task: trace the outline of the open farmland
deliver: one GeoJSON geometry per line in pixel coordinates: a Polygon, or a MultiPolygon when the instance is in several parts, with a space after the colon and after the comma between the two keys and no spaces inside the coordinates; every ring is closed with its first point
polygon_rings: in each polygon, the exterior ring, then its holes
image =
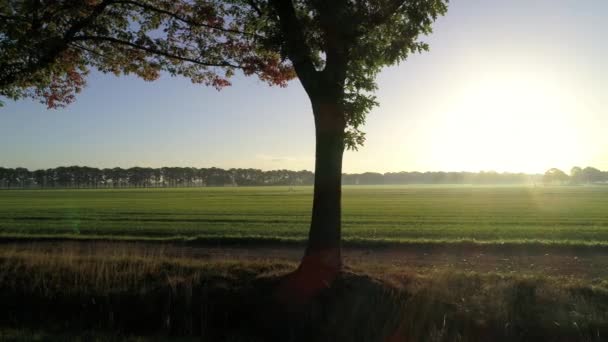
{"type": "MultiPolygon", "coordinates": [[[[221,238],[229,237],[303,240],[307,235],[312,197],[312,187],[242,187],[234,188],[124,189],[114,190],[30,190],[0,191],[0,235],[6,237],[39,236],[126,238],[180,238],[203,237],[221,238]]],[[[573,244],[602,244],[608,241],[608,187],[535,187],[409,186],[345,186],[343,192],[343,235],[347,241],[385,240],[399,242],[433,241],[442,242],[468,240],[484,242],[539,242],[573,244]]]]}

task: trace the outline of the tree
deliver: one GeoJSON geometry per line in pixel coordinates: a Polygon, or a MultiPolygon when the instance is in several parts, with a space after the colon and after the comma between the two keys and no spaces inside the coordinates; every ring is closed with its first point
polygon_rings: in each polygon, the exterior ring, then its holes
{"type": "Polygon", "coordinates": [[[569,180],[569,176],[566,173],[559,169],[555,168],[552,168],[545,172],[545,173],[543,177],[543,183],[546,184],[555,184],[553,183],[563,184],[569,180]]]}
{"type": "Polygon", "coordinates": [[[583,172],[582,168],[581,168],[577,166],[571,168],[570,175],[571,183],[574,184],[580,184],[584,182],[583,176],[583,172]]]}
{"type": "Polygon", "coordinates": [[[361,129],[367,114],[377,103],[373,94],[376,89],[375,77],[383,67],[404,61],[410,54],[427,50],[428,46],[419,40],[419,36],[430,34],[433,21],[447,11],[447,0],[171,0],[90,0],[84,1],[0,0],[0,95],[15,99],[28,96],[40,99],[50,107],[66,106],[85,83],[85,76],[90,68],[117,74],[135,74],[146,80],[155,80],[161,71],[190,78],[194,82],[221,88],[230,84],[229,79],[238,69],[246,75],[255,75],[272,85],[284,86],[296,75],[310,99],[315,124],[316,152],[313,208],[307,249],[298,272],[310,281],[307,291],[312,292],[330,282],[341,268],[341,181],[342,159],[345,148],[355,149],[366,140],[361,129]]]}
{"type": "Polygon", "coordinates": [[[586,183],[592,183],[601,182],[603,177],[602,176],[602,172],[599,170],[595,168],[591,167],[585,167],[582,171],[582,177],[586,183]]]}

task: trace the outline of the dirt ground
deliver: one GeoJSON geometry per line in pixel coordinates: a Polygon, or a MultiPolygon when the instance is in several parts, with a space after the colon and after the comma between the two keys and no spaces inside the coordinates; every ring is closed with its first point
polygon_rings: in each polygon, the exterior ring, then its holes
{"type": "MultiPolygon", "coordinates": [[[[493,245],[463,246],[456,248],[439,244],[434,246],[409,244],[411,245],[367,248],[361,247],[343,247],[343,253],[346,265],[377,265],[411,269],[444,269],[466,271],[535,274],[572,277],[583,279],[608,278],[608,252],[604,249],[581,249],[534,246],[527,248],[510,248],[493,245]]],[[[276,260],[297,262],[303,254],[303,247],[290,245],[249,246],[245,247],[233,246],[227,247],[191,245],[180,243],[120,242],[95,241],[0,241],[0,250],[14,252],[57,253],[86,256],[102,256],[113,255],[120,256],[190,258],[205,260],[276,260]]]]}

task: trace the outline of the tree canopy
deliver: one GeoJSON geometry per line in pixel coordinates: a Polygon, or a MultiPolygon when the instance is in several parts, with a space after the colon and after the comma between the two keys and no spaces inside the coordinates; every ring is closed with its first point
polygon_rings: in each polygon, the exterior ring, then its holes
{"type": "Polygon", "coordinates": [[[569,176],[566,173],[559,169],[555,168],[550,168],[552,169],[547,170],[544,175],[543,178],[543,182],[546,184],[554,183],[558,183],[562,184],[569,180],[569,176]]]}
{"type": "Polygon", "coordinates": [[[134,74],[148,81],[157,79],[162,71],[187,77],[193,81],[220,89],[230,84],[229,79],[237,69],[248,75],[255,75],[270,84],[283,86],[294,76],[290,63],[281,57],[277,51],[263,48],[263,38],[250,20],[246,18],[250,13],[242,9],[238,1],[107,0],[68,1],[32,0],[1,0],[0,5],[0,87],[0,94],[11,99],[33,97],[41,100],[51,108],[65,106],[74,100],[74,94],[79,92],[85,84],[85,78],[91,68],[116,74],[134,74]]]}
{"type": "Polygon", "coordinates": [[[254,75],[271,85],[285,86],[297,74],[308,94],[334,97],[343,104],[348,128],[344,136],[348,147],[354,148],[365,140],[360,129],[367,114],[377,103],[373,93],[376,88],[375,77],[382,67],[404,61],[411,53],[427,50],[428,46],[417,38],[421,35],[430,34],[432,22],[447,10],[447,0],[293,0],[85,0],[0,0],[0,96],[12,99],[27,97],[38,99],[51,108],[62,107],[72,102],[85,85],[87,75],[91,69],[117,74],[134,74],[148,81],[157,79],[162,72],[187,77],[193,81],[220,89],[229,85],[231,77],[239,70],[246,75],[254,75]],[[320,83],[333,85],[328,88],[320,83]]]}

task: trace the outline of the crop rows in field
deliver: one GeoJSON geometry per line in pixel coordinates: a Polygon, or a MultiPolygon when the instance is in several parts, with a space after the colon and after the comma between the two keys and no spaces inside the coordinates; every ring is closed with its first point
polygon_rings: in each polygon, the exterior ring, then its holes
{"type": "MultiPolygon", "coordinates": [[[[23,235],[31,236],[50,235],[165,238],[202,236],[263,237],[304,239],[307,235],[312,201],[312,189],[308,187],[252,187],[246,188],[138,189],[110,190],[38,190],[0,191],[0,235],[8,236],[23,235]]],[[[429,240],[475,240],[492,242],[541,240],[550,242],[589,243],[602,243],[608,241],[608,187],[470,187],[466,186],[444,187],[435,186],[389,187],[347,187],[343,191],[343,235],[348,239],[429,240]]]]}

